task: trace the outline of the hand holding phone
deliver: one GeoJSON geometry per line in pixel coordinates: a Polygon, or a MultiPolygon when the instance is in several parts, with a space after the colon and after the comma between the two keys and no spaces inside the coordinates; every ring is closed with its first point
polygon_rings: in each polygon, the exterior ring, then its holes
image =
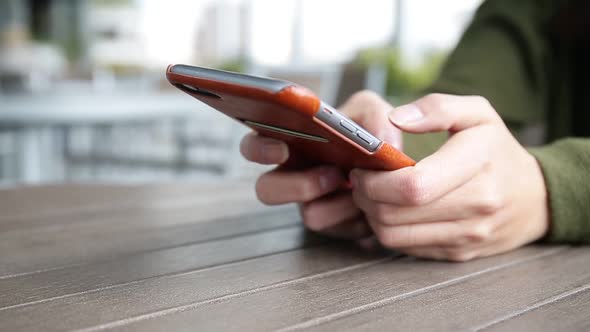
{"type": "Polygon", "coordinates": [[[347,178],[347,170],[357,167],[388,170],[414,165],[413,161],[391,145],[401,146],[401,132],[387,120],[387,113],[392,107],[375,94],[368,92],[356,93],[341,109],[343,114],[321,102],[309,91],[292,83],[186,66],[170,66],[166,76],[175,86],[254,129],[255,133],[247,135],[242,141],[241,152],[248,160],[265,164],[277,164],[282,166],[261,176],[257,181],[256,190],[261,201],[268,204],[299,203],[304,223],[310,229],[332,236],[354,239],[370,237],[372,233],[362,213],[353,201],[347,178]],[[295,169],[292,165],[305,166],[295,169]]]}
{"type": "MultiPolygon", "coordinates": [[[[324,165],[299,170],[287,169],[281,167],[261,175],[257,182],[256,189],[257,194],[261,201],[271,205],[298,202],[303,221],[308,228],[317,232],[334,237],[359,240],[362,245],[371,247],[375,245],[372,233],[361,211],[353,201],[351,192],[348,188],[347,174],[338,167],[324,165]]],[[[392,107],[375,94],[368,92],[361,92],[354,95],[340,108],[341,112],[383,140],[401,146],[401,132],[388,121],[387,114],[392,107]]],[[[278,140],[252,133],[245,136],[242,141],[241,148],[242,154],[249,160],[264,164],[282,164],[291,152],[286,144],[278,140]]]]}

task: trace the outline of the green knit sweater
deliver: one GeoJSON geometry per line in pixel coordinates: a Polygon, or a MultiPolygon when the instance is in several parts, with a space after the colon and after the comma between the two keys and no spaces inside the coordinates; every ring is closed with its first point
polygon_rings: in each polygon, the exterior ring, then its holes
{"type": "Polygon", "coordinates": [[[481,95],[487,98],[517,136],[519,132],[531,125],[546,128],[543,140],[546,145],[528,149],[538,160],[542,168],[548,190],[552,224],[547,240],[555,242],[590,242],[590,61],[590,25],[583,22],[590,22],[590,1],[526,0],[488,0],[480,8],[444,67],[439,78],[429,90],[438,92],[465,95],[481,95]]]}

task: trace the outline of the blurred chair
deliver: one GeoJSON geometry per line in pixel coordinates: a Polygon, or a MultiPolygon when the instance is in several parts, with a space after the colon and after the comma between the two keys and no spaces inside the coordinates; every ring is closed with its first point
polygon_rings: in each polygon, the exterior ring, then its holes
{"type": "Polygon", "coordinates": [[[240,138],[245,131],[237,122],[229,120],[223,115],[179,92],[169,93],[127,94],[43,95],[18,95],[0,99],[0,177],[11,182],[34,183],[38,182],[71,180],[94,181],[112,180],[145,181],[176,177],[240,176],[242,170],[238,148],[240,138]]]}
{"type": "Polygon", "coordinates": [[[200,162],[193,162],[187,157],[188,151],[183,145],[179,127],[186,125],[189,120],[161,119],[157,121],[144,121],[110,124],[99,124],[88,127],[71,128],[67,135],[64,150],[65,162],[67,169],[66,174],[71,179],[125,180],[130,181],[145,179],[149,180],[164,174],[183,174],[191,171],[211,173],[216,174],[222,171],[221,166],[204,161],[200,162]]]}
{"type": "Polygon", "coordinates": [[[15,173],[14,166],[14,152],[12,138],[8,132],[0,132],[0,184],[9,182],[9,180],[13,178],[15,173]]]}
{"type": "Polygon", "coordinates": [[[11,93],[34,92],[45,91],[51,88],[56,78],[61,77],[65,71],[66,65],[66,61],[64,56],[56,46],[25,41],[11,45],[0,45],[0,93],[11,93]]]}
{"type": "Polygon", "coordinates": [[[146,121],[132,122],[113,125],[96,125],[89,128],[75,128],[70,131],[65,150],[66,162],[69,169],[67,173],[73,178],[113,179],[126,181],[158,179],[178,176],[182,178],[201,177],[231,177],[240,176],[238,145],[242,132],[238,129],[240,125],[236,122],[210,114],[213,110],[200,110],[205,113],[198,116],[189,116],[182,118],[161,119],[157,121],[146,121]]]}

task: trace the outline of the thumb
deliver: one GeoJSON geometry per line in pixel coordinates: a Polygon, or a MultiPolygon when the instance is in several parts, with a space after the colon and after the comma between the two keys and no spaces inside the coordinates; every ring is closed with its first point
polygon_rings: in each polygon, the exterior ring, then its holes
{"type": "Polygon", "coordinates": [[[377,110],[373,112],[365,112],[364,116],[358,122],[361,126],[379,139],[384,141],[390,144],[400,151],[403,145],[402,136],[402,131],[399,129],[388,120],[388,111],[377,110]]]}
{"type": "Polygon", "coordinates": [[[401,131],[388,120],[388,115],[393,108],[390,104],[378,95],[373,92],[367,91],[362,91],[356,93],[347,100],[340,108],[341,112],[357,123],[371,134],[401,150],[402,144],[402,138],[401,131]]]}
{"type": "Polygon", "coordinates": [[[398,107],[389,114],[389,120],[399,128],[405,131],[413,133],[420,133],[446,131],[453,133],[480,125],[493,123],[502,122],[499,116],[490,104],[485,98],[477,96],[461,96],[438,94],[430,94],[412,103],[398,107]]]}

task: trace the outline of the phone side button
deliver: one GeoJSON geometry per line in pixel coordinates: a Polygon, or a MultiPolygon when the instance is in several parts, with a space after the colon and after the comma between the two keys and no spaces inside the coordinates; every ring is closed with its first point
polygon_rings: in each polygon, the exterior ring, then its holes
{"type": "Polygon", "coordinates": [[[370,136],[360,131],[358,131],[357,134],[358,137],[362,140],[368,145],[371,146],[374,142],[373,138],[370,136]]]}
{"type": "Polygon", "coordinates": [[[355,133],[356,131],[356,127],[354,125],[347,121],[343,120],[340,121],[340,126],[341,126],[351,133],[355,133]]]}

